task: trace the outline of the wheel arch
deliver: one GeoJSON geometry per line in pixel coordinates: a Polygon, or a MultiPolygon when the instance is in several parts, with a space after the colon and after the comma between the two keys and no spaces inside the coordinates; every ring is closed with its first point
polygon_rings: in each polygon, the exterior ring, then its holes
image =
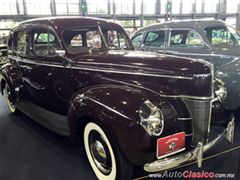
{"type": "Polygon", "coordinates": [[[92,87],[82,92],[76,92],[71,101],[70,101],[68,113],[68,118],[70,133],[72,141],[75,142],[79,137],[78,135],[82,133],[87,121],[85,120],[93,120],[106,129],[112,139],[118,143],[118,147],[126,159],[130,162],[136,165],[141,165],[155,158],[156,149],[153,145],[153,138],[149,136],[142,126],[140,124],[139,110],[141,103],[143,103],[145,99],[148,99],[155,103],[162,102],[160,97],[154,93],[131,88],[132,87],[113,85],[105,85],[103,86],[92,87]]]}
{"type": "Polygon", "coordinates": [[[17,69],[12,64],[8,63],[4,65],[3,65],[0,70],[1,78],[1,93],[4,94],[4,90],[6,86],[6,83],[9,87],[11,92],[14,96],[14,98],[16,101],[19,97],[18,96],[19,89],[23,87],[23,82],[22,84],[21,76],[19,74],[17,69]]]}

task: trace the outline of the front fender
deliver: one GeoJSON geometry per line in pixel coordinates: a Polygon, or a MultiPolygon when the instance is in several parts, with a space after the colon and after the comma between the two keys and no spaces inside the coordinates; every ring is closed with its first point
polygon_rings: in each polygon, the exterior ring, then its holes
{"type": "Polygon", "coordinates": [[[125,86],[111,85],[105,85],[90,88],[84,92],[79,92],[72,98],[68,114],[70,131],[73,137],[76,130],[76,125],[81,117],[89,117],[99,122],[110,135],[112,141],[117,143],[124,156],[131,162],[137,165],[141,165],[154,159],[156,155],[156,137],[149,136],[140,124],[139,108],[143,102],[147,99],[156,105],[164,111],[165,119],[165,127],[162,135],[166,135],[177,132],[177,127],[173,125],[176,118],[176,114],[171,106],[157,95],[149,92],[125,86]]]}
{"type": "Polygon", "coordinates": [[[20,76],[16,67],[9,63],[7,63],[2,66],[0,70],[1,78],[1,92],[3,95],[3,93],[5,86],[6,82],[7,84],[10,88],[11,93],[13,94],[13,97],[16,101],[17,97],[17,93],[21,87],[23,87],[22,81],[20,76]]]}

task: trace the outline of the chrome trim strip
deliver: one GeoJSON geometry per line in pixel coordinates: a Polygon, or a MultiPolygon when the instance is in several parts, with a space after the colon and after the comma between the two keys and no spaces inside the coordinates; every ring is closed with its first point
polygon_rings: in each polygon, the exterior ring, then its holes
{"type": "Polygon", "coordinates": [[[200,96],[199,98],[199,96],[195,96],[181,95],[162,95],[160,96],[164,97],[178,98],[179,97],[184,98],[188,98],[198,100],[209,100],[213,99],[213,96],[206,97],[208,96],[204,97],[200,96]]]}
{"type": "Polygon", "coordinates": [[[177,118],[177,120],[181,121],[185,121],[192,120],[192,118],[190,117],[188,118],[177,118]]]}
{"type": "MultiPolygon", "coordinates": [[[[105,63],[89,62],[79,62],[76,64],[89,65],[103,65],[110,66],[123,67],[132,68],[136,68],[136,66],[130,65],[117,64],[111,63],[105,63]]],[[[170,71],[166,70],[156,69],[144,67],[144,69],[153,71],[154,70],[158,70],[159,72],[174,73],[174,71],[170,71]]],[[[71,62],[75,62],[73,61],[71,60],[71,62]]],[[[206,75],[208,75],[207,73],[206,75]]]]}
{"type": "Polygon", "coordinates": [[[131,121],[131,118],[127,116],[126,116],[123,114],[115,110],[110,107],[95,100],[91,98],[85,97],[83,98],[88,99],[100,105],[113,112],[127,119],[130,119],[131,121]]]}
{"type": "Polygon", "coordinates": [[[124,71],[117,71],[105,69],[97,69],[93,68],[77,67],[71,67],[71,69],[77,69],[81,70],[94,71],[100,72],[111,73],[123,74],[134,75],[147,76],[156,77],[169,78],[178,79],[191,80],[194,78],[190,77],[176,76],[163,75],[155,74],[144,73],[124,71]]]}
{"type": "MultiPolygon", "coordinates": [[[[61,65],[54,64],[42,63],[34,62],[30,60],[15,58],[14,59],[14,60],[19,61],[24,63],[28,63],[36,65],[48,66],[52,67],[67,68],[75,69],[80,70],[94,71],[108,73],[126,74],[131,75],[148,76],[154,77],[171,78],[176,79],[191,80],[194,78],[192,77],[176,76],[166,75],[154,74],[138,72],[120,71],[111,70],[107,69],[102,69],[92,68],[77,66],[79,67],[73,67],[67,66],[65,67],[61,65]]],[[[11,56],[10,58],[12,58],[11,56]]]]}
{"type": "Polygon", "coordinates": [[[185,136],[188,136],[186,137],[191,136],[194,134],[185,134],[185,136]]]}
{"type": "Polygon", "coordinates": [[[213,147],[218,143],[220,142],[225,138],[231,143],[232,143],[231,139],[233,138],[234,134],[234,117],[232,117],[230,122],[228,124],[227,128],[213,140],[207,144],[203,145],[202,147],[197,146],[197,148],[196,148],[191,151],[190,151],[171,157],[158,160],[145,164],[144,167],[143,167],[146,172],[158,172],[168,170],[179,166],[189,162],[197,160],[198,164],[201,165],[201,148],[202,148],[203,153],[207,151],[213,147]]]}

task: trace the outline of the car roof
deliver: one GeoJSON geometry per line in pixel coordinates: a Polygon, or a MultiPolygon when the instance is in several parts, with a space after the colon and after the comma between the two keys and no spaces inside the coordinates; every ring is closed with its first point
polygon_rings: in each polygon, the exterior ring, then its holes
{"type": "Polygon", "coordinates": [[[207,27],[216,26],[223,26],[227,24],[221,20],[205,20],[197,19],[195,20],[175,20],[162,23],[158,23],[147,26],[138,30],[135,34],[152,29],[167,28],[188,28],[203,29],[207,27]]]}
{"type": "Polygon", "coordinates": [[[70,16],[65,16],[61,17],[52,17],[38,18],[25,21],[19,23],[16,27],[20,26],[31,25],[37,25],[39,24],[44,25],[48,25],[55,29],[57,31],[62,31],[63,29],[72,28],[70,27],[75,28],[87,26],[103,25],[115,27],[119,27],[120,26],[113,22],[112,21],[103,19],[90,17],[74,16],[68,17],[70,16]]]}

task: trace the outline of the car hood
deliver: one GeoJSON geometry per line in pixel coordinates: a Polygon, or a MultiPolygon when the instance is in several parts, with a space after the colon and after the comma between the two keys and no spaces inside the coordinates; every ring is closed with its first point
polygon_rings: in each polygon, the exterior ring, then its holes
{"type": "Polygon", "coordinates": [[[114,70],[124,72],[128,72],[128,71],[132,72],[148,74],[155,75],[178,76],[188,77],[192,77],[193,75],[206,74],[212,73],[211,72],[210,64],[202,61],[191,59],[186,60],[186,58],[182,58],[173,56],[162,55],[144,52],[138,51],[123,51],[112,50],[108,51],[95,52],[91,54],[84,55],[73,57],[72,58],[76,63],[78,65],[84,65],[93,67],[102,68],[108,70],[114,70]]]}
{"type": "Polygon", "coordinates": [[[72,65],[73,69],[80,69],[97,73],[90,74],[94,80],[100,83],[116,83],[124,85],[131,85],[135,87],[137,86],[141,88],[152,90],[159,94],[177,97],[178,95],[200,97],[212,97],[212,66],[208,63],[202,61],[190,59],[176,57],[136,51],[123,51],[111,50],[107,51],[95,52],[90,54],[80,55],[70,58],[73,60],[72,65]]]}
{"type": "Polygon", "coordinates": [[[215,54],[220,54],[224,56],[224,55],[227,56],[235,56],[240,57],[240,45],[234,45],[230,46],[224,45],[221,45],[217,46],[213,46],[213,50],[215,54]]]}

